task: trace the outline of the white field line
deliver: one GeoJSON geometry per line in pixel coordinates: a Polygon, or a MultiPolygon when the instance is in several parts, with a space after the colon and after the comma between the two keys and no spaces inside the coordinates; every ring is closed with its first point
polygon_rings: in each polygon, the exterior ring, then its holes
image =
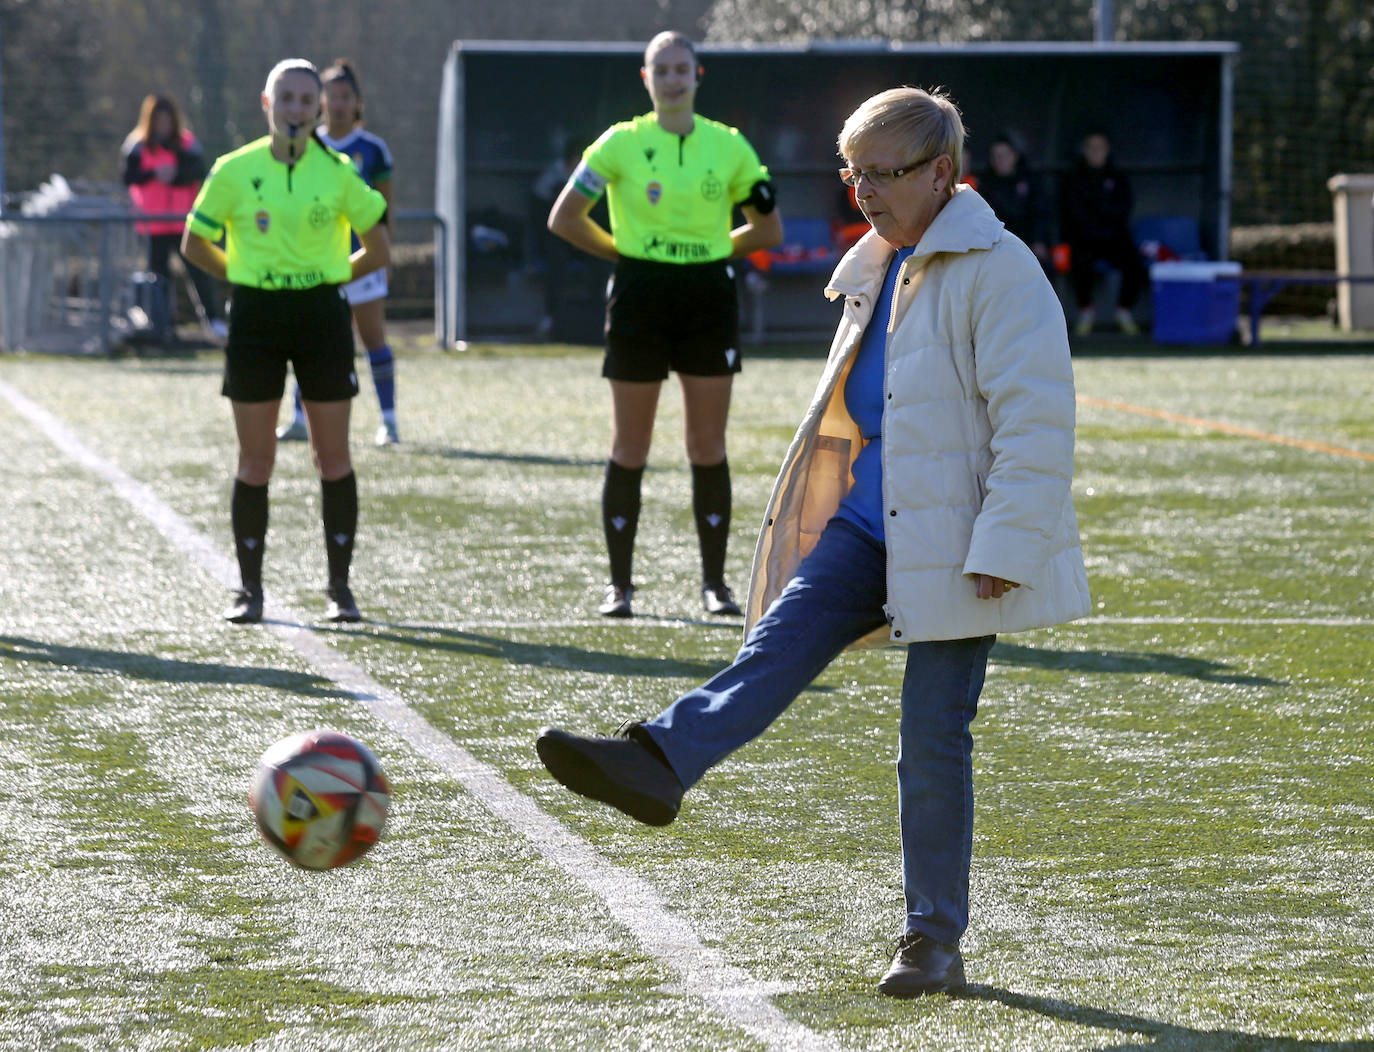
{"type": "Polygon", "coordinates": [[[1251,627],[1284,626],[1345,628],[1350,627],[1365,627],[1374,628],[1374,618],[1344,617],[1186,617],[1164,616],[1099,616],[1082,618],[1069,625],[1178,626],[1209,625],[1251,627]]]}
{"type": "MultiPolygon", "coordinates": [[[[540,809],[502,777],[498,770],[480,761],[424,719],[400,697],[334,650],[317,632],[302,625],[299,613],[269,602],[264,627],[288,643],[316,670],[355,697],[372,715],[413,746],[418,753],[458,780],[473,797],[532,843],[550,862],[586,886],[655,958],[682,977],[672,990],[702,999],[725,1019],[771,1049],[781,1050],[838,1050],[829,1038],[790,1019],[769,1000],[778,989],[758,981],[701,942],[688,922],[668,910],[656,888],[639,876],[600,857],[587,842],[540,809]]],[[[70,458],[103,480],[176,547],[227,589],[237,585],[237,566],[146,486],[88,448],[62,421],[1,380],[0,395],[70,458]]]]}
{"type": "MultiPolygon", "coordinates": [[[[1374,618],[1346,617],[1224,617],[1154,616],[1104,616],[1085,617],[1065,624],[1062,628],[1077,626],[1179,626],[1210,625],[1252,627],[1281,626],[1346,628],[1374,628],[1374,618]]],[[[423,635],[426,631],[479,632],[485,630],[530,631],[566,628],[607,628],[607,620],[598,616],[557,620],[542,620],[499,619],[420,624],[372,622],[376,627],[409,630],[423,635]]],[[[661,618],[637,614],[628,626],[679,629],[721,628],[727,625],[738,630],[739,622],[710,621],[686,618],[661,618]]],[[[614,632],[623,633],[627,630],[626,622],[617,622],[614,632]]]]}

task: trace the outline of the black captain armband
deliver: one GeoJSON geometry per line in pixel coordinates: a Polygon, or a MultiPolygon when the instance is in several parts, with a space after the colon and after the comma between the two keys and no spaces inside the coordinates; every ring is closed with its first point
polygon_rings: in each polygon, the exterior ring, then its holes
{"type": "Polygon", "coordinates": [[[776,193],[774,185],[770,180],[760,180],[752,187],[749,197],[742,203],[751,206],[761,215],[766,215],[772,212],[776,207],[776,193]]]}

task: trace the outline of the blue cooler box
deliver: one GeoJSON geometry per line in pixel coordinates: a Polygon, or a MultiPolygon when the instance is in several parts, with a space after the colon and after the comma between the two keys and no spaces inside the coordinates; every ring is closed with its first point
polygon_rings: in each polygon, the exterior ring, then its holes
{"type": "Polygon", "coordinates": [[[1241,264],[1237,262],[1188,262],[1158,262],[1150,266],[1153,316],[1153,341],[1162,344],[1224,344],[1232,342],[1235,336],[1239,308],[1241,264]]]}

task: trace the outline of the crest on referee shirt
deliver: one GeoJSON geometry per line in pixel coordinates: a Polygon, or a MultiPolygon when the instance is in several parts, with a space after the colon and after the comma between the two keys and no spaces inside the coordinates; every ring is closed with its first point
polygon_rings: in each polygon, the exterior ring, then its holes
{"type": "Polygon", "coordinates": [[[661,198],[663,189],[661,183],[655,180],[649,183],[646,187],[646,196],[651,205],[657,205],[661,198]]]}
{"type": "Polygon", "coordinates": [[[706,177],[702,182],[700,187],[703,198],[708,201],[714,201],[721,197],[723,190],[723,186],[720,180],[710,173],[706,177]]]}
{"type": "Polygon", "coordinates": [[[268,212],[264,209],[257,211],[255,215],[255,222],[258,229],[261,233],[267,233],[270,225],[270,217],[268,212]]]}

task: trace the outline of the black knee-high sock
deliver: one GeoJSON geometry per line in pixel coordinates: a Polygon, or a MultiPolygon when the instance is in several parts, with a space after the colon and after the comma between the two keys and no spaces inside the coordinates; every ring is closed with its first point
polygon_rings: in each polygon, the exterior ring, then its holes
{"type": "Polygon", "coordinates": [[[328,564],[329,579],[347,583],[348,579],[358,518],[358,504],[356,474],[352,471],[336,480],[321,480],[322,502],[322,515],[328,564]]]}
{"type": "Polygon", "coordinates": [[[728,460],[722,460],[719,464],[708,466],[692,464],[693,508],[701,551],[703,583],[722,584],[731,516],[732,493],[728,460]]]}
{"type": "Polygon", "coordinates": [[[605,474],[602,498],[603,523],[610,562],[611,582],[618,587],[627,588],[632,584],[631,572],[636,531],[641,504],[641,485],[644,468],[626,468],[608,459],[605,474]]]}
{"type": "Polygon", "coordinates": [[[258,592],[262,586],[262,567],[268,521],[268,485],[251,485],[235,478],[231,494],[231,525],[235,541],[235,547],[243,588],[258,592]]]}

